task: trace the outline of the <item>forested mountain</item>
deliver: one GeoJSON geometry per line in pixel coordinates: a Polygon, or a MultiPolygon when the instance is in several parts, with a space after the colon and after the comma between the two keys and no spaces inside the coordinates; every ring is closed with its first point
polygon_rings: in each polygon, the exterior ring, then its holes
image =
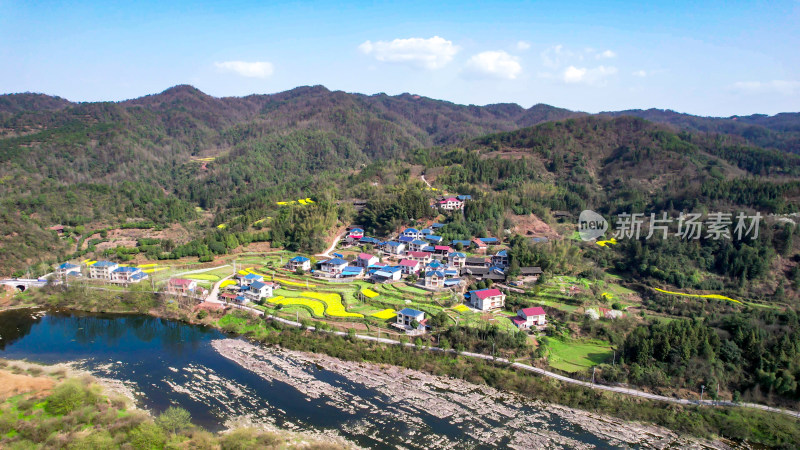
{"type": "MultiPolygon", "coordinates": [[[[318,86],[298,88],[277,94],[224,98],[211,97],[190,86],[181,85],[157,94],[122,102],[76,103],[39,94],[0,95],[0,194],[3,242],[0,246],[0,274],[18,271],[38,262],[53,262],[81,249],[77,233],[72,241],[58,238],[46,228],[57,223],[82,230],[96,230],[133,221],[149,221],[158,226],[194,223],[195,237],[225,221],[233,232],[247,230],[252,222],[274,213],[285,225],[298,218],[274,210],[276,201],[315,195],[320,202],[320,223],[333,224],[328,206],[343,198],[387,195],[382,186],[409,183],[411,163],[441,169],[439,181],[463,192],[490,191],[512,195],[499,205],[519,211],[557,209],[574,211],[586,206],[609,212],[634,204],[685,206],[709,202],[732,202],[778,213],[795,210],[799,160],[785,151],[764,149],[753,143],[795,152],[798,114],[712,119],[651,110],[593,116],[540,104],[527,109],[515,104],[468,106],[407,94],[395,96],[350,94],[318,86]],[[663,125],[629,117],[642,114],[663,125]],[[212,214],[202,219],[197,207],[212,214]]],[[[281,244],[320,246],[322,229],[316,225],[300,231],[272,224],[282,230],[281,244]]],[[[385,226],[404,217],[387,215],[385,226]]]]}
{"type": "Polygon", "coordinates": [[[782,113],[772,116],[758,114],[747,116],[734,116],[726,118],[704,117],[678,113],[670,110],[649,109],[647,110],[629,110],[614,112],[603,112],[599,114],[616,117],[623,116],[633,116],[643,118],[650,121],[671,125],[683,130],[715,134],[726,134],[740,136],[752,145],[783,150],[795,153],[800,153],[800,113],[782,113]]]}

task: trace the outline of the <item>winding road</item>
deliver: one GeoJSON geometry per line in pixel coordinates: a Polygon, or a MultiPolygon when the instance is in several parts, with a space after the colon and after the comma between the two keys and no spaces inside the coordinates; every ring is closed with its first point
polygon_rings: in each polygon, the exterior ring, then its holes
{"type": "Polygon", "coordinates": [[[331,245],[324,253],[317,254],[314,256],[320,256],[324,257],[331,258],[331,257],[330,253],[334,250],[341,239],[343,239],[347,232],[345,231],[336,236],[333,241],[331,245]]]}
{"type": "MultiPolygon", "coordinates": [[[[510,361],[508,359],[495,357],[488,355],[469,352],[460,352],[450,349],[446,350],[438,347],[422,347],[430,351],[455,354],[468,357],[507,364],[512,367],[556,379],[560,381],[593,389],[597,389],[659,401],[684,405],[715,406],[738,407],[750,408],[787,415],[793,417],[800,418],[800,412],[751,403],[736,403],[725,401],[706,400],[702,401],[662,396],[638,390],[623,387],[602,385],[574,379],[549,371],[529,365],[510,361]]],[[[262,311],[245,306],[230,304],[236,308],[246,310],[261,316],[268,320],[273,320],[293,327],[303,327],[301,323],[266,314],[262,311]]],[[[390,339],[356,334],[354,338],[391,345],[403,345],[410,348],[417,348],[413,343],[404,343],[390,339]]],[[[340,336],[348,336],[345,332],[337,331],[319,330],[340,336]]],[[[309,330],[315,331],[315,327],[309,326],[309,330]]]]}

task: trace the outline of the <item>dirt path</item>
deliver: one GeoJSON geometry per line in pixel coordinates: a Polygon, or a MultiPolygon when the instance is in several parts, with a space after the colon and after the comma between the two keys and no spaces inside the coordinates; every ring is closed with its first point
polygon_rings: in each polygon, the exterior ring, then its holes
{"type": "Polygon", "coordinates": [[[430,188],[432,188],[431,184],[427,181],[423,173],[422,175],[420,175],[421,180],[430,188]]]}

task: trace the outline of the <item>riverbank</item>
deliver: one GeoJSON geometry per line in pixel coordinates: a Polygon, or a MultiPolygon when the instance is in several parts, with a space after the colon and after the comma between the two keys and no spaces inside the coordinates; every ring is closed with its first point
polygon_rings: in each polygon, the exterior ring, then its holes
{"type": "Polygon", "coordinates": [[[249,448],[347,449],[357,448],[340,439],[284,430],[267,430],[250,425],[235,426],[223,433],[212,434],[193,425],[187,411],[172,407],[156,417],[137,409],[116,384],[95,378],[67,363],[51,365],[40,365],[22,361],[0,360],[0,448],[33,448],[40,446],[59,448],[145,448],[150,449],[173,448],[249,448]]]}
{"type": "MultiPolygon", "coordinates": [[[[796,421],[774,414],[737,408],[704,407],[676,405],[613,394],[564,383],[530,374],[504,364],[433,352],[358,340],[319,332],[312,332],[249,316],[240,311],[227,315],[225,321],[211,315],[200,321],[191,311],[172,311],[162,306],[146,311],[151,315],[207,325],[227,331],[238,331],[262,343],[279,346],[293,350],[320,353],[347,361],[367,361],[388,364],[461,379],[479,385],[484,384],[497,389],[515,392],[548,403],[605,414],[626,421],[648,422],[705,439],[714,439],[720,436],[742,441],[789,447],[800,440],[800,432],[796,421]],[[169,313],[162,316],[159,311],[169,313]]],[[[76,305],[82,310],[81,303],[96,308],[97,299],[82,303],[79,297],[56,292],[56,300],[45,296],[44,304],[61,306],[76,305]]],[[[133,312],[128,305],[119,303],[116,312],[133,312]]],[[[110,308],[105,307],[101,310],[108,312],[110,308]]],[[[113,306],[113,301],[109,301],[107,306],[113,306]]]]}
{"type": "MultiPolygon", "coordinates": [[[[570,437],[564,430],[574,429],[584,431],[613,446],[638,446],[648,448],[731,448],[723,441],[714,442],[682,436],[665,428],[624,421],[612,417],[532,400],[517,394],[501,391],[485,385],[475,385],[460,379],[444,377],[390,365],[345,361],[322,354],[295,351],[274,347],[262,347],[243,340],[226,339],[214,341],[212,345],[223,356],[257,374],[265,380],[285,383],[312,398],[323,398],[345,411],[359,409],[367,412],[374,422],[380,423],[387,414],[398,416],[404,422],[413,424],[418,416],[429,414],[450,424],[460,424],[470,444],[490,447],[535,448],[557,447],[586,448],[587,444],[570,437]],[[382,396],[382,407],[377,407],[370,399],[309,375],[306,368],[310,365],[376,391],[382,396]],[[560,433],[554,432],[552,423],[561,423],[560,433]]],[[[445,448],[466,443],[451,442],[445,437],[434,433],[428,436],[431,442],[445,448]]],[[[402,435],[394,437],[394,443],[402,446],[410,444],[402,435]]]]}

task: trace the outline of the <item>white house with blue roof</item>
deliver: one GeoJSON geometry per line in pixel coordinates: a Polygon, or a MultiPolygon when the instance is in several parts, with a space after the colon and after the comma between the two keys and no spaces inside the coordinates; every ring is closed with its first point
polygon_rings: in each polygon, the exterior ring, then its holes
{"type": "Polygon", "coordinates": [[[398,311],[396,321],[394,325],[398,328],[408,331],[425,331],[426,325],[425,312],[409,308],[403,308],[402,310],[398,311]],[[415,320],[418,324],[416,329],[412,326],[415,320]]]}
{"type": "Polygon", "coordinates": [[[403,268],[400,266],[385,266],[375,271],[372,275],[370,280],[375,283],[382,283],[398,281],[400,280],[403,273],[403,268]]]}
{"type": "Polygon", "coordinates": [[[273,283],[269,282],[255,281],[249,285],[249,289],[243,294],[247,299],[251,301],[256,302],[264,298],[268,298],[273,296],[273,283]]]}
{"type": "Polygon", "coordinates": [[[460,267],[458,268],[464,267],[466,260],[466,254],[462,252],[452,252],[448,254],[448,259],[449,265],[455,267],[460,267]]]}
{"type": "Polygon", "coordinates": [[[501,267],[505,267],[509,265],[509,258],[508,251],[504,249],[499,251],[491,257],[492,265],[501,267]]]}
{"type": "Polygon", "coordinates": [[[401,234],[401,236],[410,237],[414,239],[418,238],[420,235],[418,230],[414,228],[406,228],[401,234]]]}
{"type": "Polygon", "coordinates": [[[245,275],[240,277],[240,285],[243,286],[248,286],[255,282],[260,282],[264,280],[264,277],[260,275],[252,273],[248,273],[245,275]]]}
{"type": "Polygon", "coordinates": [[[415,239],[408,243],[408,251],[422,251],[423,248],[429,245],[428,242],[420,239],[415,239]]]}
{"type": "Polygon", "coordinates": [[[446,277],[443,271],[439,270],[429,270],[425,272],[424,284],[426,288],[439,289],[444,287],[444,282],[446,277]]]}
{"type": "Polygon", "coordinates": [[[107,261],[97,261],[97,262],[89,266],[90,278],[99,279],[112,280],[112,272],[118,268],[119,264],[113,262],[107,261]]]}
{"type": "Polygon", "coordinates": [[[56,267],[56,274],[58,277],[73,276],[81,276],[81,270],[79,265],[68,263],[70,262],[66,262],[56,267]]]}
{"type": "Polygon", "coordinates": [[[111,273],[111,281],[118,283],[137,283],[144,279],[145,279],[149,276],[147,274],[143,273],[141,269],[134,267],[130,267],[124,266],[114,269],[111,273]]]}
{"type": "Polygon", "coordinates": [[[394,241],[390,241],[386,243],[383,248],[383,251],[391,255],[401,255],[405,252],[406,244],[399,242],[394,241]]]}
{"type": "Polygon", "coordinates": [[[340,258],[334,258],[329,260],[321,262],[320,265],[320,270],[327,273],[335,275],[341,274],[343,270],[347,267],[349,263],[345,260],[340,258]]]}
{"type": "Polygon", "coordinates": [[[311,262],[309,258],[302,256],[296,256],[288,260],[287,268],[294,271],[298,270],[306,271],[310,270],[311,266],[311,262]]]}

